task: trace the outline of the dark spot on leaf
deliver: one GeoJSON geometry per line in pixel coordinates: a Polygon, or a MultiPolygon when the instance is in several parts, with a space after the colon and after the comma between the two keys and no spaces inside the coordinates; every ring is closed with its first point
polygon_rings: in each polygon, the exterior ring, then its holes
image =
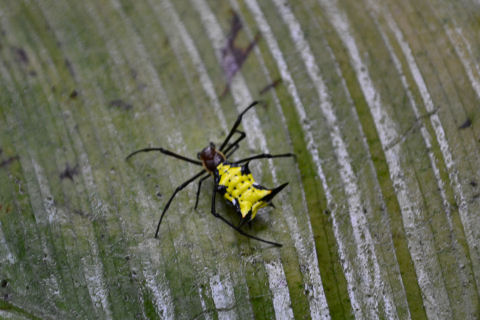
{"type": "Polygon", "coordinates": [[[64,61],[67,68],[69,72],[72,77],[75,77],[75,72],[72,64],[69,59],[65,59],[65,61],[64,61]]]}
{"type": "Polygon", "coordinates": [[[259,91],[259,94],[262,95],[264,94],[271,89],[275,88],[280,84],[282,83],[282,79],[280,78],[278,78],[271,83],[267,85],[259,91]]]}
{"type": "Polygon", "coordinates": [[[120,99],[110,100],[109,105],[110,107],[114,107],[122,110],[127,111],[133,108],[134,107],[130,104],[120,99]]]}
{"type": "Polygon", "coordinates": [[[79,209],[75,209],[74,208],[73,213],[81,216],[85,216],[85,213],[81,210],[79,209]]]}
{"type": "Polygon", "coordinates": [[[15,57],[16,61],[21,63],[23,64],[27,64],[29,63],[29,59],[27,54],[25,50],[21,48],[14,47],[12,50],[13,50],[15,57]]]}
{"type": "Polygon", "coordinates": [[[239,32],[242,28],[242,24],[240,19],[238,15],[235,11],[232,11],[232,18],[230,26],[230,31],[227,37],[227,42],[225,46],[221,49],[222,57],[221,65],[226,78],[226,83],[225,88],[222,93],[221,97],[225,96],[229,89],[230,84],[234,76],[240,69],[254,47],[260,38],[260,34],[257,33],[253,41],[249,43],[247,47],[244,49],[235,45],[235,41],[237,37],[239,32]]]}
{"type": "Polygon", "coordinates": [[[62,180],[66,178],[70,179],[72,181],[74,180],[74,176],[78,174],[78,164],[71,168],[67,162],[65,169],[60,173],[60,179],[62,179],[62,180]]]}
{"type": "Polygon", "coordinates": [[[467,119],[460,127],[459,125],[459,129],[465,129],[471,126],[472,124],[471,120],[469,119],[471,118],[467,118],[467,119]]]}
{"type": "Polygon", "coordinates": [[[19,158],[19,156],[13,156],[6,159],[7,160],[0,161],[0,168],[6,167],[7,166],[16,160],[20,159],[19,158]]]}
{"type": "Polygon", "coordinates": [[[73,99],[75,99],[78,95],[78,94],[77,90],[74,89],[70,94],[70,98],[73,99]]]}

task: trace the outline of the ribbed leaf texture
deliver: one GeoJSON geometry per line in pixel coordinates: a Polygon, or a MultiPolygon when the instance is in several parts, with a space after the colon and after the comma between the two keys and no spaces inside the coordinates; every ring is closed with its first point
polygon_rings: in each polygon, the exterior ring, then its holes
{"type": "MultiPolygon", "coordinates": [[[[479,1],[279,0],[138,0],[66,1],[44,0],[0,1],[0,319],[480,319],[480,108],[479,1]],[[296,153],[296,158],[254,160],[249,164],[256,181],[269,188],[290,182],[274,199],[275,208],[263,208],[244,232],[283,244],[281,249],[247,238],[210,214],[213,179],[203,181],[198,207],[194,210],[197,181],[180,191],[168,209],[156,240],[153,233],[161,213],[176,188],[202,168],[157,152],[141,153],[126,161],[127,154],[144,147],[161,147],[194,159],[210,141],[220,145],[239,113],[255,99],[262,102],[246,114],[239,128],[247,134],[231,161],[261,153],[296,153]]],[[[236,226],[239,218],[218,194],[215,208],[236,226]]]]}

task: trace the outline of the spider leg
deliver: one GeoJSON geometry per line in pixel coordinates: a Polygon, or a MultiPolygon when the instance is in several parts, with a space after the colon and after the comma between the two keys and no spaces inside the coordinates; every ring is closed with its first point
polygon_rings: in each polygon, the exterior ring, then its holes
{"type": "Polygon", "coordinates": [[[197,192],[196,196],[196,200],[194,209],[196,210],[197,208],[198,203],[199,199],[199,197],[201,190],[201,186],[202,182],[210,177],[210,174],[207,175],[203,177],[199,180],[197,192]]]}
{"type": "Polygon", "coordinates": [[[243,116],[247,111],[253,107],[258,104],[258,101],[254,101],[244,110],[240,113],[235,122],[231,130],[222,144],[219,150],[222,151],[223,151],[232,136],[235,132],[237,128],[240,124],[243,116]]]}
{"type": "MultiPolygon", "coordinates": [[[[240,134],[240,136],[231,144],[224,150],[220,150],[226,155],[231,155],[238,149],[239,145],[239,144],[246,136],[245,132],[239,130],[235,130],[235,132],[240,134]],[[231,150],[232,149],[234,150],[231,150]]],[[[228,159],[228,156],[227,157],[228,159]]]]}
{"type": "Polygon", "coordinates": [[[240,145],[236,144],[229,153],[225,154],[226,159],[230,158],[231,155],[238,150],[239,146],[240,145]]]}
{"type": "Polygon", "coordinates": [[[131,153],[127,156],[125,160],[128,160],[133,156],[139,153],[144,152],[158,151],[166,155],[171,156],[175,158],[201,166],[202,162],[197,160],[191,159],[168,150],[164,149],[160,147],[154,148],[152,148],[148,147],[150,148],[145,148],[137,150],[131,153]]]}
{"type": "Polygon", "coordinates": [[[263,154],[260,154],[235,161],[235,163],[240,164],[238,163],[246,162],[257,159],[274,158],[292,157],[296,157],[295,154],[291,153],[280,154],[274,155],[265,153],[261,153],[263,154]]]}
{"type": "Polygon", "coordinates": [[[164,209],[163,210],[157,226],[155,234],[155,238],[158,238],[159,229],[164,216],[172,201],[176,194],[183,189],[189,184],[195,180],[199,177],[204,174],[204,170],[201,171],[186,181],[176,188],[174,192],[169,199],[164,209]]]}
{"type": "Polygon", "coordinates": [[[273,245],[278,247],[282,247],[282,244],[262,239],[252,235],[246,233],[238,227],[235,226],[229,221],[221,215],[216,212],[215,205],[216,195],[217,183],[214,183],[212,198],[212,202],[211,211],[212,215],[219,219],[241,234],[249,238],[262,242],[273,245]]]}
{"type": "Polygon", "coordinates": [[[225,154],[227,154],[230,150],[231,149],[235,147],[236,148],[238,148],[238,144],[247,136],[245,133],[245,132],[239,130],[235,130],[235,132],[240,134],[240,136],[226,148],[224,149],[226,150],[219,150],[221,151],[225,154]]]}

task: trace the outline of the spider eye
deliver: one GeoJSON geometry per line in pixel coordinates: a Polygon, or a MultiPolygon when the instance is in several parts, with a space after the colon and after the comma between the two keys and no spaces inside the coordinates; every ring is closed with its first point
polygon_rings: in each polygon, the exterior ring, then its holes
{"type": "Polygon", "coordinates": [[[211,149],[212,148],[215,149],[215,144],[212,142],[211,141],[209,145],[211,149]]]}
{"type": "Polygon", "coordinates": [[[201,154],[199,151],[197,154],[197,159],[201,160],[199,159],[201,159],[201,154]]]}

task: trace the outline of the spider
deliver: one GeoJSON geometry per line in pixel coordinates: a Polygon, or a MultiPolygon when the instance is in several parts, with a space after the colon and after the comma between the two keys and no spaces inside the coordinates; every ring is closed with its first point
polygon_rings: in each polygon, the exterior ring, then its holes
{"type": "Polygon", "coordinates": [[[240,113],[226,138],[218,150],[212,142],[197,154],[197,160],[186,157],[160,147],[150,147],[137,150],[127,155],[126,160],[139,153],[157,151],[169,156],[203,167],[201,171],[177,187],[167,202],[162,212],[156,228],[155,238],[158,238],[161,223],[172,201],[178,192],[200,177],[196,194],[195,209],[197,209],[198,202],[202,183],[211,176],[214,178],[213,191],[211,201],[211,212],[213,216],[219,219],[241,234],[252,239],[279,247],[283,244],[260,238],[244,232],[241,228],[245,222],[249,222],[255,218],[258,209],[268,206],[273,206],[272,199],[283,189],[287,186],[288,182],[272,189],[264,187],[256,183],[248,167],[250,160],[270,158],[295,157],[292,153],[279,154],[275,155],[263,153],[232,162],[227,159],[239,148],[239,143],[246,137],[246,133],[237,129],[241,123],[243,115],[249,110],[259,103],[254,101],[240,113]],[[236,226],[216,211],[215,204],[217,193],[221,194],[234,208],[241,217],[240,224],[236,226]],[[235,133],[239,135],[233,142],[228,144],[235,133]]]}

